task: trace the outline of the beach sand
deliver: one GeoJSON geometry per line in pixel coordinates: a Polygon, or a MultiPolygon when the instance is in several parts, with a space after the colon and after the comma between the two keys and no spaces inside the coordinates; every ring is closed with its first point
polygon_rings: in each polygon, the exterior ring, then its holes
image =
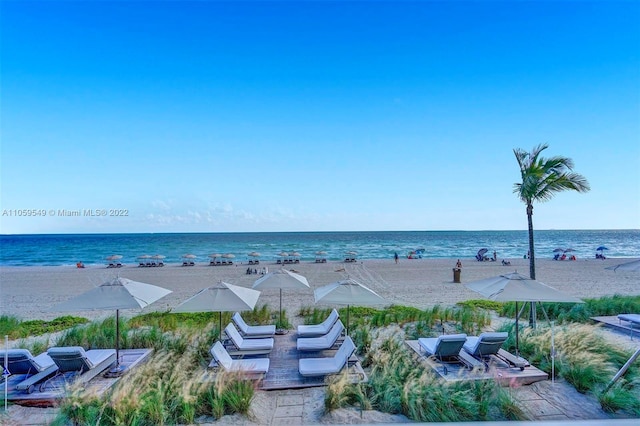
{"type": "MultiPolygon", "coordinates": [[[[172,264],[163,267],[143,268],[130,264],[116,269],[97,266],[80,269],[65,266],[45,267],[0,267],[0,314],[16,316],[24,320],[38,319],[49,320],[62,315],[71,314],[93,319],[113,315],[111,311],[84,311],[65,313],[50,311],[51,307],[117,276],[164,287],[174,292],[151,305],[142,312],[171,309],[200,290],[221,281],[250,288],[261,275],[246,275],[248,265],[239,263],[232,266],[209,266],[203,263],[188,267],[172,264]]],[[[453,283],[453,269],[457,259],[401,259],[397,265],[392,258],[388,260],[364,260],[353,263],[331,262],[321,264],[305,261],[283,267],[289,270],[295,270],[307,278],[311,286],[310,290],[283,290],[283,308],[287,311],[290,321],[295,324],[295,315],[302,306],[314,306],[313,289],[349,277],[369,287],[392,304],[411,306],[424,309],[437,305],[450,305],[469,299],[481,299],[480,295],[465,288],[464,283],[515,271],[528,276],[529,264],[527,259],[511,259],[511,266],[504,266],[499,262],[479,262],[469,259],[462,259],[461,284],[453,283]]],[[[606,271],[605,267],[624,263],[624,259],[557,261],[546,259],[536,259],[537,280],[571,295],[581,298],[595,298],[613,294],[633,295],[640,294],[640,280],[637,273],[606,271]]],[[[262,292],[257,305],[267,304],[276,311],[279,303],[279,290],[269,289],[262,292]]],[[[264,260],[257,268],[267,267],[271,271],[282,266],[264,260]]],[[[141,311],[123,311],[124,315],[136,315],[141,311]]]]}
{"type": "MultiPolygon", "coordinates": [[[[160,268],[140,268],[131,264],[115,270],[98,265],[79,270],[74,267],[0,267],[0,314],[16,316],[24,320],[39,319],[49,320],[62,315],[71,314],[95,319],[113,315],[110,311],[85,311],[66,313],[50,311],[51,307],[117,276],[169,288],[173,293],[148,307],[143,312],[172,309],[201,289],[221,281],[250,288],[259,275],[246,275],[247,264],[240,264],[232,266],[209,266],[201,264],[191,267],[170,264],[160,268]]],[[[499,262],[480,262],[462,258],[461,284],[453,283],[453,269],[457,259],[400,259],[399,265],[390,260],[365,260],[354,263],[331,262],[324,264],[305,262],[284,267],[302,274],[309,280],[311,290],[283,290],[283,306],[294,326],[301,321],[296,315],[301,306],[314,306],[313,289],[349,277],[355,279],[378,293],[391,304],[406,305],[424,309],[437,305],[451,306],[457,302],[482,297],[464,287],[464,283],[516,271],[528,276],[529,264],[527,259],[510,259],[511,266],[504,266],[499,262]]],[[[626,259],[559,261],[536,259],[537,280],[578,298],[594,298],[615,294],[640,295],[640,277],[635,272],[614,272],[604,267],[625,263],[626,259]]],[[[215,424],[279,424],[284,420],[275,416],[281,408],[300,410],[300,417],[295,421],[307,424],[384,423],[402,422],[404,418],[377,412],[360,413],[352,410],[342,409],[329,414],[322,413],[324,390],[316,388],[307,390],[258,392],[251,409],[255,417],[251,420],[237,416],[226,416],[215,424]],[[281,402],[287,404],[293,400],[301,401],[294,407],[278,407],[281,402]]],[[[611,418],[602,411],[594,398],[588,399],[566,384],[552,385],[548,381],[539,383],[537,394],[522,388],[526,395],[544,395],[549,400],[560,399],[571,419],[611,418]]],[[[10,424],[20,424],[28,418],[29,424],[48,424],[58,410],[11,406],[6,420],[10,424]]],[[[612,343],[630,350],[638,349],[638,339],[630,340],[628,336],[601,329],[612,343]]],[[[258,305],[267,304],[274,310],[278,309],[279,293],[276,289],[262,291],[258,305]]],[[[281,267],[273,262],[262,262],[257,269],[264,267],[274,270],[281,267]]],[[[541,420],[549,419],[532,412],[532,419],[541,420]]],[[[123,311],[123,315],[136,315],[142,311],[123,311]]],[[[541,400],[534,400],[531,407],[537,407],[541,400]]]]}

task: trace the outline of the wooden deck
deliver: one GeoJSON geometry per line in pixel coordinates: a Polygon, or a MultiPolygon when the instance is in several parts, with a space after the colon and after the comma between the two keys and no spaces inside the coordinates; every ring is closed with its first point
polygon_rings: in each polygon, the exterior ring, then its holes
{"type": "Polygon", "coordinates": [[[598,316],[594,317],[591,317],[592,320],[605,326],[613,329],[619,332],[629,335],[632,340],[634,337],[640,337],[640,324],[635,324],[627,321],[623,321],[619,320],[617,316],[598,316]]]}
{"type": "MultiPolygon", "coordinates": [[[[274,348],[268,356],[270,363],[268,374],[261,376],[254,376],[258,381],[258,388],[262,390],[277,390],[296,389],[325,386],[327,376],[311,377],[304,377],[299,372],[299,359],[306,358],[332,357],[338,348],[314,352],[298,352],[297,347],[297,335],[294,330],[286,334],[274,336],[274,348]]],[[[350,381],[354,383],[366,381],[367,377],[357,357],[353,356],[349,361],[348,370],[350,381]]],[[[209,369],[202,377],[203,382],[215,380],[216,370],[209,369]]],[[[267,357],[267,355],[258,355],[254,356],[244,356],[243,359],[249,360],[253,358],[260,358],[267,357]]],[[[211,366],[216,366],[214,361],[211,366]]]]}
{"type": "MultiPolygon", "coordinates": [[[[13,375],[8,377],[8,400],[16,404],[25,406],[48,407],[55,406],[66,394],[67,381],[73,378],[68,374],[55,377],[48,381],[42,391],[36,389],[33,393],[29,394],[25,392],[16,390],[15,386],[27,377],[23,375],[13,375]]],[[[120,364],[123,369],[123,374],[134,368],[149,357],[153,351],[152,349],[126,349],[119,351],[120,357],[120,364]]],[[[114,385],[121,377],[107,378],[103,372],[89,381],[85,386],[86,391],[101,395],[114,385]]]]}
{"type": "Polygon", "coordinates": [[[548,375],[544,372],[530,365],[526,361],[527,366],[522,369],[514,367],[500,359],[492,356],[488,366],[468,355],[464,351],[460,352],[464,362],[450,362],[442,363],[432,357],[428,357],[421,348],[417,340],[409,340],[405,342],[409,348],[413,351],[417,360],[427,367],[432,369],[440,378],[449,382],[471,380],[498,380],[503,386],[522,385],[526,385],[548,379],[548,375]]]}

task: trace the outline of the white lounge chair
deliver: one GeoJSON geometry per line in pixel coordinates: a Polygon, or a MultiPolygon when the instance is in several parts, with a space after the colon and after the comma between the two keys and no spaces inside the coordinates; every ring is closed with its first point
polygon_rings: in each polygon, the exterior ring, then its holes
{"type": "Polygon", "coordinates": [[[229,346],[225,345],[228,352],[231,356],[238,355],[242,356],[247,355],[257,355],[268,354],[272,351],[274,344],[274,338],[244,339],[239,333],[232,323],[229,323],[225,329],[225,333],[229,339],[229,346]]]}
{"type": "Polygon", "coordinates": [[[640,314],[620,314],[617,316],[620,322],[625,321],[630,323],[630,326],[640,326],[640,314]]]}
{"type": "Polygon", "coordinates": [[[276,329],[275,325],[249,326],[244,320],[238,311],[232,317],[232,321],[235,323],[239,330],[241,335],[245,338],[259,338],[272,337],[275,333],[276,329]]]}
{"type": "Polygon", "coordinates": [[[228,371],[241,371],[249,373],[253,373],[266,374],[269,369],[270,362],[269,358],[242,359],[236,360],[232,359],[231,357],[224,347],[221,342],[217,341],[212,347],[210,351],[217,364],[228,371]]]}
{"type": "Polygon", "coordinates": [[[347,336],[337,352],[333,357],[319,358],[304,358],[299,360],[299,371],[301,375],[306,377],[321,376],[338,373],[346,366],[351,355],[355,352],[356,348],[351,338],[347,336]]]}
{"type": "Polygon", "coordinates": [[[66,380],[67,376],[73,377],[73,381],[87,382],[108,368],[116,361],[116,351],[113,349],[98,349],[85,351],[83,347],[76,346],[70,347],[53,347],[48,350],[47,353],[58,367],[57,375],[64,375],[66,380]]]}
{"type": "MultiPolygon", "coordinates": [[[[467,334],[453,334],[451,335],[442,335],[436,338],[419,338],[418,342],[421,348],[430,356],[434,357],[444,364],[447,361],[454,360],[459,362],[459,355],[467,339],[467,334]]],[[[443,364],[444,374],[448,373],[447,366],[443,364]]]]}
{"type": "Polygon", "coordinates": [[[335,345],[344,330],[344,326],[340,320],[337,320],[331,329],[326,335],[318,337],[298,338],[297,341],[297,349],[300,351],[317,351],[329,349],[335,345]]]}
{"type": "Polygon", "coordinates": [[[313,325],[298,325],[297,332],[299,337],[316,337],[325,335],[328,333],[339,318],[339,313],[333,308],[329,315],[322,323],[313,325]]]}
{"type": "Polygon", "coordinates": [[[49,357],[47,353],[43,353],[35,357],[26,349],[9,349],[8,351],[0,350],[0,365],[8,370],[11,375],[24,375],[21,381],[16,384],[16,390],[25,391],[31,394],[37,385],[55,374],[58,368],[54,361],[49,357]],[[5,355],[7,358],[7,365],[5,365],[5,355]]]}

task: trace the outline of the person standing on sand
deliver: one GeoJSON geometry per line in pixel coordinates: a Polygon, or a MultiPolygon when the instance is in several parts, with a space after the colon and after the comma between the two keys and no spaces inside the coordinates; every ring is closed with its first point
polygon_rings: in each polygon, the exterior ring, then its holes
{"type": "Polygon", "coordinates": [[[461,269],[462,268],[462,264],[459,258],[456,263],[456,267],[457,269],[461,269]]]}
{"type": "Polygon", "coordinates": [[[394,255],[395,263],[398,264],[399,260],[399,256],[397,252],[395,252],[394,255]]]}

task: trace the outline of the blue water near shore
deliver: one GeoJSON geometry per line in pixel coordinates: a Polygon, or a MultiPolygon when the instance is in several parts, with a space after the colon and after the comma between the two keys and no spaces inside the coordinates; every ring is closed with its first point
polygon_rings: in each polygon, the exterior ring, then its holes
{"type": "MultiPolygon", "coordinates": [[[[165,263],[179,263],[183,254],[190,253],[196,255],[195,262],[209,262],[208,255],[214,253],[234,253],[236,262],[245,262],[250,252],[259,252],[263,261],[276,261],[280,252],[300,252],[302,261],[315,259],[316,251],[326,251],[328,260],[343,260],[347,251],[356,251],[358,259],[391,259],[396,251],[403,258],[412,250],[424,248],[423,258],[473,258],[480,248],[487,248],[490,256],[495,249],[498,259],[521,258],[528,252],[528,232],[524,231],[396,231],[364,232],[298,232],[276,233],[209,233],[141,234],[3,235],[0,239],[0,266],[46,266],[73,265],[79,260],[88,265],[105,263],[105,257],[115,254],[122,255],[121,263],[135,265],[137,256],[160,254],[166,256],[165,263]]],[[[535,249],[537,258],[552,257],[555,248],[571,248],[578,258],[593,258],[598,246],[605,246],[609,249],[603,253],[608,257],[632,258],[640,257],[640,230],[535,230],[535,249]]]]}

